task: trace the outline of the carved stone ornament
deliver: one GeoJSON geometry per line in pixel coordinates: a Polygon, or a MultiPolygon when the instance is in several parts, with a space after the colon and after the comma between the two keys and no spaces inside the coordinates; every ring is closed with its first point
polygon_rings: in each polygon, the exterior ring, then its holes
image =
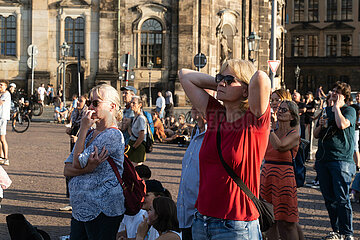
{"type": "Polygon", "coordinates": [[[139,24],[143,18],[156,18],[165,24],[168,31],[170,26],[170,22],[167,20],[166,15],[167,11],[168,12],[172,10],[168,7],[164,5],[156,3],[146,3],[144,4],[140,4],[135,6],[130,9],[133,11],[137,11],[138,15],[137,17],[132,24],[132,30],[135,31],[139,29],[139,24]]]}

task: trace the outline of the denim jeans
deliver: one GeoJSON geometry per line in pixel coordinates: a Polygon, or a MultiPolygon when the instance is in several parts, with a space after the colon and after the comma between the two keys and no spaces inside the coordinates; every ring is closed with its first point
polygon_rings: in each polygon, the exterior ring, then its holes
{"type": "Polygon", "coordinates": [[[319,179],[320,187],[330,219],[331,226],[334,232],[338,232],[343,235],[353,235],[353,224],[352,207],[350,201],[349,194],[351,181],[356,169],[354,162],[338,161],[325,162],[321,161],[317,161],[316,166],[318,174],[319,179]]]}
{"type": "Polygon", "coordinates": [[[112,217],[109,217],[102,213],[93,220],[88,222],[84,222],[78,221],[73,218],[71,220],[71,227],[70,240],[101,240],[116,239],[116,235],[119,227],[124,215],[112,217]]]}
{"type": "Polygon", "coordinates": [[[192,227],[192,235],[193,239],[200,240],[249,240],[257,240],[262,239],[262,237],[258,220],[250,221],[241,221],[220,219],[212,217],[205,216],[196,211],[194,221],[192,227]]]}

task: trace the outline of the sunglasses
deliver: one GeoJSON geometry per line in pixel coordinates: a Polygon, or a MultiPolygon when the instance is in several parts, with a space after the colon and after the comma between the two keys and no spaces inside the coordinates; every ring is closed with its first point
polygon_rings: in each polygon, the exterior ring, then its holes
{"type": "Polygon", "coordinates": [[[234,81],[235,83],[235,77],[230,75],[226,75],[226,76],[219,74],[218,73],[215,77],[215,81],[216,83],[220,83],[223,79],[225,81],[226,85],[231,85],[234,81]]]}
{"type": "Polygon", "coordinates": [[[108,101],[94,100],[86,100],[85,104],[89,107],[92,105],[95,107],[98,107],[99,103],[106,102],[110,102],[108,101]]]}
{"type": "Polygon", "coordinates": [[[278,112],[281,113],[285,113],[289,111],[289,109],[288,108],[278,107],[278,112]]]}

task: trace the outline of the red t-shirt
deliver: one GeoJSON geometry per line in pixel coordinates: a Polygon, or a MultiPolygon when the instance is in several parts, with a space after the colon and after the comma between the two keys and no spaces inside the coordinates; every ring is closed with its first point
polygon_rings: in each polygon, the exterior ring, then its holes
{"type": "Polygon", "coordinates": [[[250,221],[258,219],[259,214],[254,204],[230,177],[224,168],[218,155],[216,141],[216,135],[219,122],[221,119],[221,147],[223,156],[225,161],[245,183],[255,196],[259,197],[260,177],[260,167],[267,147],[270,127],[270,105],[262,116],[258,118],[248,110],[243,117],[232,123],[226,121],[225,109],[216,99],[209,97],[207,109],[207,131],[205,135],[199,155],[200,181],[198,198],[195,206],[202,215],[224,219],[244,221],[250,221]]]}

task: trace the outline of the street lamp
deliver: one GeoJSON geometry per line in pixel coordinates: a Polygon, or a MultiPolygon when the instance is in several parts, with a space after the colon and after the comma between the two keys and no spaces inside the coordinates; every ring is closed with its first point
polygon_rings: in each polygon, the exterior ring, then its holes
{"type": "Polygon", "coordinates": [[[69,54],[69,51],[70,47],[66,42],[62,42],[64,43],[60,46],[62,59],[63,63],[63,101],[65,105],[65,74],[66,62],[66,58],[69,54]]]}
{"type": "Polygon", "coordinates": [[[147,67],[149,70],[149,104],[150,108],[152,107],[152,103],[151,90],[151,71],[153,67],[154,64],[153,64],[151,60],[150,61],[147,65],[147,67]]]}
{"type": "Polygon", "coordinates": [[[253,62],[257,61],[256,60],[256,59],[251,57],[251,52],[257,52],[259,49],[259,43],[261,39],[256,33],[257,32],[252,32],[251,31],[250,36],[247,37],[248,43],[248,59],[253,62]]]}
{"type": "Polygon", "coordinates": [[[300,74],[301,69],[300,68],[298,65],[297,66],[294,72],[295,74],[296,84],[295,85],[297,86],[295,86],[297,93],[298,91],[298,82],[300,74]]]}

